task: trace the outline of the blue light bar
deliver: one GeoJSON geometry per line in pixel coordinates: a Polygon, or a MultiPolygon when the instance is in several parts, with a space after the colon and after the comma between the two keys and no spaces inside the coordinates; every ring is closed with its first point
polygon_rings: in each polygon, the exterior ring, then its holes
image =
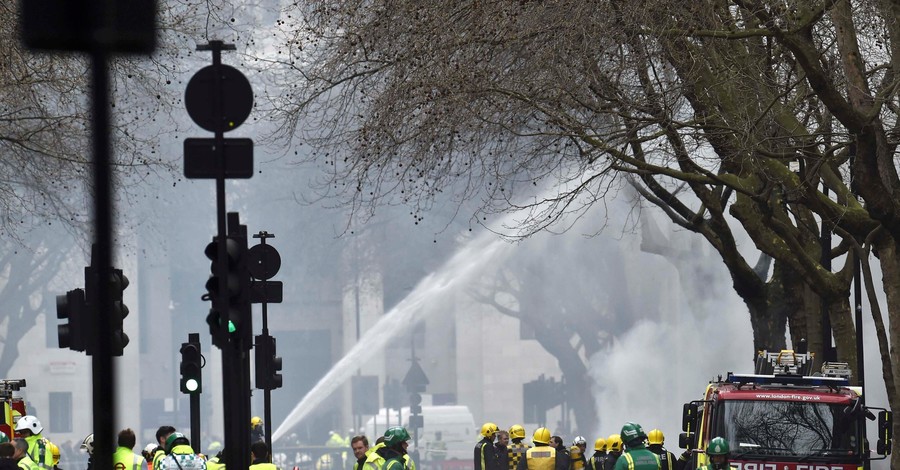
{"type": "Polygon", "coordinates": [[[726,379],[727,383],[744,384],[752,383],[762,385],[773,385],[777,384],[786,385],[813,385],[833,387],[849,386],[849,380],[845,378],[841,377],[807,376],[787,375],[768,375],[746,374],[737,374],[729,372],[726,379]]]}

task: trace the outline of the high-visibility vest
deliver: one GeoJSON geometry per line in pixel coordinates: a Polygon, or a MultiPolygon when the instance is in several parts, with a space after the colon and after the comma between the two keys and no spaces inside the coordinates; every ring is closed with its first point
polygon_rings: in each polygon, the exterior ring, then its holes
{"type": "Polygon", "coordinates": [[[142,456],[135,454],[132,450],[125,447],[118,447],[113,455],[114,470],[141,470],[143,464],[145,460],[142,456]]]}
{"type": "Polygon", "coordinates": [[[526,462],[528,470],[554,470],[556,461],[556,448],[549,446],[541,446],[528,449],[525,454],[526,462]]]}
{"type": "Polygon", "coordinates": [[[49,447],[49,441],[40,435],[34,435],[24,438],[28,444],[28,449],[27,454],[38,468],[48,470],[53,468],[53,457],[49,447]]]}
{"type": "Polygon", "coordinates": [[[508,460],[509,466],[509,470],[516,470],[521,459],[525,458],[525,453],[531,447],[524,442],[521,441],[517,443],[515,442],[510,443],[507,449],[508,460]]]}

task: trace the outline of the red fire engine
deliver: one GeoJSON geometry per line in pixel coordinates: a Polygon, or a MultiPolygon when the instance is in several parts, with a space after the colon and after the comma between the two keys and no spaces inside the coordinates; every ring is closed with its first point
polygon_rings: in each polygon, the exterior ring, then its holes
{"type": "Polygon", "coordinates": [[[706,447],[712,437],[724,437],[730,444],[729,460],[732,467],[742,470],[857,470],[867,460],[885,458],[890,453],[892,416],[889,410],[864,406],[861,387],[849,386],[851,371],[846,363],[824,363],[821,374],[807,375],[812,364],[813,354],[786,350],[775,353],[758,352],[755,375],[727,373],[727,377],[710,383],[702,399],[685,404],[682,427],[684,432],[679,437],[680,447],[692,450],[691,469],[707,463],[706,447]],[[877,457],[871,457],[865,430],[866,420],[876,420],[873,410],[878,410],[878,426],[877,457]]]}
{"type": "Polygon", "coordinates": [[[3,404],[3,417],[0,423],[0,432],[6,435],[7,440],[12,440],[14,437],[14,431],[15,423],[19,417],[24,416],[26,413],[24,400],[20,397],[14,396],[13,393],[18,391],[27,384],[24,379],[6,379],[0,381],[0,400],[3,404]]]}

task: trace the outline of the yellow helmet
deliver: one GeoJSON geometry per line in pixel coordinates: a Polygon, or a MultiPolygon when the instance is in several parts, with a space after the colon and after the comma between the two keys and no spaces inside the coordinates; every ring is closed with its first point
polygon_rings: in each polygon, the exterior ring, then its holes
{"type": "Polygon", "coordinates": [[[665,437],[662,431],[658,429],[652,429],[648,434],[648,442],[652,445],[656,444],[663,445],[665,437]]]}
{"type": "Polygon", "coordinates": [[[619,434],[612,434],[607,439],[607,447],[610,452],[621,452],[623,444],[621,438],[619,434]]]}
{"type": "Polygon", "coordinates": [[[51,441],[48,446],[50,450],[53,460],[53,464],[54,466],[58,465],[60,458],[60,451],[58,447],[54,444],[51,441]]]}
{"type": "Polygon", "coordinates": [[[533,436],[533,442],[541,444],[548,445],[550,440],[551,436],[549,429],[542,427],[535,430],[533,436]]]}
{"type": "Polygon", "coordinates": [[[594,447],[595,451],[602,451],[600,452],[606,451],[607,445],[606,441],[604,438],[600,437],[595,440],[595,442],[594,447]]]}
{"type": "Polygon", "coordinates": [[[481,428],[481,435],[489,439],[493,438],[495,434],[499,429],[497,425],[491,422],[485,422],[481,428]]]}
{"type": "Polygon", "coordinates": [[[251,427],[254,428],[258,427],[263,424],[263,420],[259,417],[255,416],[251,418],[251,427]]]}
{"type": "Polygon", "coordinates": [[[510,439],[525,439],[525,430],[523,426],[517,424],[510,427],[508,431],[510,439]]]}

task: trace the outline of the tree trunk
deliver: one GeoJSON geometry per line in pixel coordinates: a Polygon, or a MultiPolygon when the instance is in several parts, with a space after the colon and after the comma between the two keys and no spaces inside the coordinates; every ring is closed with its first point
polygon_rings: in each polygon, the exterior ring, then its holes
{"type": "MultiPolygon", "coordinates": [[[[876,254],[879,259],[883,277],[882,286],[886,295],[888,316],[888,341],[891,346],[889,358],[882,357],[882,362],[889,365],[889,370],[893,373],[892,377],[888,375],[887,370],[883,370],[883,378],[888,389],[888,397],[890,410],[900,410],[897,394],[899,389],[897,364],[900,364],[900,350],[897,346],[900,342],[900,261],[898,257],[899,251],[895,240],[891,237],[882,237],[876,243],[877,250],[876,254]]],[[[892,445],[891,468],[900,468],[900,439],[894,439],[892,445]]],[[[900,419],[895,419],[893,427],[894,436],[900,436],[900,419]]]]}

